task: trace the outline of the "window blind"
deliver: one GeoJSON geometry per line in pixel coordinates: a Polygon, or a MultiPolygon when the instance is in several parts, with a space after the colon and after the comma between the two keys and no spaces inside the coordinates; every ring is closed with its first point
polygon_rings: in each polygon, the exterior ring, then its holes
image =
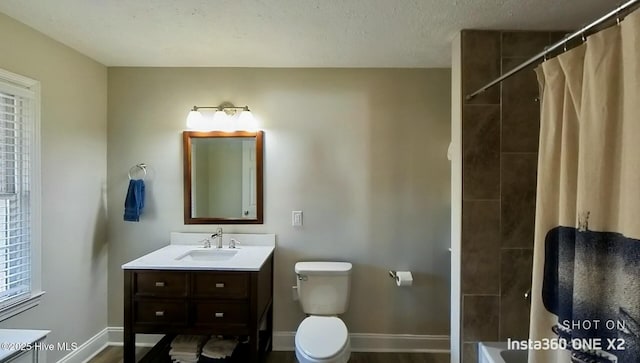
{"type": "Polygon", "coordinates": [[[31,148],[34,114],[33,110],[34,96],[28,88],[24,88],[8,83],[0,82],[0,309],[30,296],[31,290],[31,200],[30,192],[31,148]]]}

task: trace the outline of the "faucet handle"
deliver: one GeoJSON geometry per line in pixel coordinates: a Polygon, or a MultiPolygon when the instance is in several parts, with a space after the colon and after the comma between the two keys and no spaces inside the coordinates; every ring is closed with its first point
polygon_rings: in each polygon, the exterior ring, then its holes
{"type": "Polygon", "coordinates": [[[222,237],[223,233],[223,232],[222,228],[217,228],[215,232],[211,236],[211,238],[222,237]]]}
{"type": "Polygon", "coordinates": [[[239,241],[234,238],[230,238],[229,244],[229,248],[236,248],[236,245],[241,244],[239,241]]]}
{"type": "Polygon", "coordinates": [[[210,248],[211,246],[211,242],[210,238],[206,238],[201,241],[199,241],[203,243],[203,247],[206,248],[210,248]]]}

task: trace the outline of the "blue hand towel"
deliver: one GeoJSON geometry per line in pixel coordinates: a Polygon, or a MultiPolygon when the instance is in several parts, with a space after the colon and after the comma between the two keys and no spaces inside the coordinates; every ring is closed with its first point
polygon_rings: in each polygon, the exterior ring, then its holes
{"type": "Polygon", "coordinates": [[[144,207],[145,191],[145,187],[143,179],[132,179],[129,181],[129,185],[124,205],[125,206],[124,215],[124,221],[132,221],[138,222],[141,213],[144,207]]]}

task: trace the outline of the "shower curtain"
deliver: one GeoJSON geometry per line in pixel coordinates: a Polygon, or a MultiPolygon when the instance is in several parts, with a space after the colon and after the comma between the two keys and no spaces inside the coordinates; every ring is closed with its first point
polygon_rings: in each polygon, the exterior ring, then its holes
{"type": "Polygon", "coordinates": [[[592,362],[640,363],[640,11],[636,10],[620,23],[589,37],[584,44],[542,64],[537,70],[541,96],[541,121],[538,168],[535,239],[529,350],[529,363],[592,362]]]}

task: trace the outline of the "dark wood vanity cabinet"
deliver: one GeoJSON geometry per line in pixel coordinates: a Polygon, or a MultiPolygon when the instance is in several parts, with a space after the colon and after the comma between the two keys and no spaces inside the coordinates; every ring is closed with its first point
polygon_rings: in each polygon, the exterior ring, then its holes
{"type": "Polygon", "coordinates": [[[192,270],[144,270],[134,269],[124,270],[124,363],[135,363],[135,333],[168,334],[235,335],[248,337],[249,348],[247,362],[260,362],[271,349],[272,342],[273,301],[273,258],[272,254],[258,271],[214,271],[192,270]]]}

